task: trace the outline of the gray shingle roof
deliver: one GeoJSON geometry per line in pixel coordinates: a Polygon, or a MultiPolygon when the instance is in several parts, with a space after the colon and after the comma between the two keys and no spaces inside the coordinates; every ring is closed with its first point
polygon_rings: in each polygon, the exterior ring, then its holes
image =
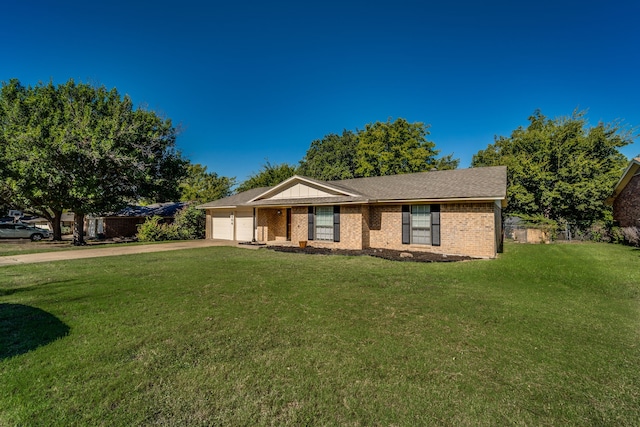
{"type": "Polygon", "coordinates": [[[449,170],[407,174],[379,177],[362,178],[337,181],[337,183],[350,188],[372,199],[383,200],[432,199],[469,198],[467,199],[488,198],[500,199],[506,197],[506,166],[449,170]]]}
{"type": "Polygon", "coordinates": [[[185,207],[190,203],[186,202],[167,202],[165,203],[157,203],[144,206],[130,205],[117,212],[104,215],[104,217],[150,217],[156,215],[163,217],[173,217],[181,209],[185,207]]]}
{"type": "Polygon", "coordinates": [[[197,208],[231,207],[240,206],[244,206],[250,200],[273,187],[262,187],[253,189],[224,198],[220,199],[197,206],[197,208]]]}
{"type": "Polygon", "coordinates": [[[376,177],[360,178],[336,181],[320,181],[304,177],[304,179],[334,188],[339,191],[347,192],[356,196],[343,196],[287,199],[259,199],[251,202],[251,200],[277,186],[251,190],[198,206],[200,208],[247,206],[270,206],[301,205],[382,202],[417,200],[459,200],[463,199],[474,200],[506,200],[507,175],[505,166],[490,167],[449,170],[376,177]]]}

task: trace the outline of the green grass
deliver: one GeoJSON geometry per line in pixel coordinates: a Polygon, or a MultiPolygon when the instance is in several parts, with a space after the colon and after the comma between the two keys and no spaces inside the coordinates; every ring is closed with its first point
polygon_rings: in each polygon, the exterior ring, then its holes
{"type": "Polygon", "coordinates": [[[52,252],[72,250],[87,250],[108,247],[107,245],[116,244],[120,246],[146,245],[176,242],[177,241],[143,242],[137,242],[115,243],[111,241],[102,241],[88,240],[87,245],[81,246],[74,246],[71,241],[67,240],[61,241],[45,240],[37,242],[32,242],[27,239],[2,239],[0,242],[0,256],[10,256],[26,254],[52,252]]]}
{"type": "Polygon", "coordinates": [[[510,245],[498,260],[439,264],[400,263],[365,257],[312,256],[220,247],[0,268],[0,425],[347,425],[351,426],[392,425],[494,426],[499,425],[640,425],[640,251],[627,247],[601,244],[510,245]]]}
{"type": "Polygon", "coordinates": [[[56,242],[48,240],[37,242],[32,242],[27,239],[4,239],[0,241],[0,256],[8,256],[33,253],[48,252],[63,250],[68,250],[73,248],[70,241],[56,242]]]}

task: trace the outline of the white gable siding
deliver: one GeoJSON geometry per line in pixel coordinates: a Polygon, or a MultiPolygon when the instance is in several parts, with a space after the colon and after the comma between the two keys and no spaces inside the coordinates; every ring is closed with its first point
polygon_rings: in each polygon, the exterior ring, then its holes
{"type": "Polygon", "coordinates": [[[315,187],[310,186],[306,184],[300,183],[295,183],[295,184],[272,196],[268,199],[289,199],[302,198],[321,197],[325,197],[336,196],[336,193],[331,193],[325,190],[315,187]]]}

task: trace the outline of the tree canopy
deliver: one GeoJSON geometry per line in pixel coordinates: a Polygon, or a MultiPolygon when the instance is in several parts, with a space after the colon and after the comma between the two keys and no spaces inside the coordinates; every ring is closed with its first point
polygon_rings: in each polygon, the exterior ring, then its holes
{"type": "Polygon", "coordinates": [[[189,164],[187,167],[187,174],[181,181],[179,185],[181,193],[180,201],[189,201],[208,202],[232,195],[232,188],[235,184],[235,178],[219,176],[214,172],[207,172],[207,167],[199,164],[189,164]]]}
{"type": "Polygon", "coordinates": [[[435,143],[427,140],[429,126],[421,122],[409,123],[404,119],[400,118],[393,122],[389,119],[386,123],[378,122],[366,125],[364,130],[359,132],[356,153],[356,175],[363,177],[393,175],[405,173],[420,172],[436,169],[456,169],[459,160],[454,160],[451,155],[439,160],[435,157],[440,153],[435,148],[435,143]]]}
{"type": "Polygon", "coordinates": [[[238,193],[255,188],[274,186],[284,181],[297,173],[297,169],[295,166],[284,163],[273,165],[267,160],[259,172],[253,174],[246,180],[239,185],[236,190],[238,193]]]}
{"type": "Polygon", "coordinates": [[[510,137],[497,137],[494,143],[473,155],[472,167],[503,165],[508,166],[508,206],[505,212],[542,217],[588,227],[593,221],[606,219],[611,209],[603,204],[628,162],[618,149],[633,142],[631,133],[618,123],[601,123],[589,128],[585,111],[576,111],[569,117],[549,119],[537,110],[529,119],[530,123],[527,128],[520,127],[512,132],[510,137]]]}
{"type": "Polygon", "coordinates": [[[322,180],[337,180],[354,178],[356,175],[356,158],[355,154],[358,143],[358,137],[357,133],[345,129],[341,135],[332,133],[312,142],[305,156],[300,162],[298,174],[322,180]]]}
{"type": "Polygon", "coordinates": [[[185,172],[185,162],[175,148],[176,131],[170,120],[161,118],[153,112],[133,107],[133,103],[128,96],[121,97],[117,90],[69,81],[56,87],[53,83],[24,87],[16,78],[7,83],[3,83],[0,92],[0,157],[3,179],[0,191],[7,203],[43,216],[53,224],[54,238],[60,238],[60,216],[64,209],[75,212],[74,243],[83,243],[82,228],[85,215],[103,213],[119,209],[128,203],[144,198],[165,201],[179,198],[177,185],[185,172]]]}
{"type": "Polygon", "coordinates": [[[350,131],[344,130],[342,135],[330,134],[319,140],[313,141],[305,156],[300,163],[299,174],[323,180],[334,180],[361,177],[391,175],[434,170],[455,169],[459,162],[450,155],[438,158],[439,150],[435,150],[435,144],[427,139],[429,126],[421,122],[411,123],[399,117],[396,121],[378,122],[365,125],[364,130],[350,131]]]}

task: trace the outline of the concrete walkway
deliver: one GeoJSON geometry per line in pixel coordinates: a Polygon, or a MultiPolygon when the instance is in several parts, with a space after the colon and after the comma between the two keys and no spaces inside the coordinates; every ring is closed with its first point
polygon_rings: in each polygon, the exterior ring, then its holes
{"type": "Polygon", "coordinates": [[[240,245],[235,241],[229,241],[205,239],[206,240],[198,240],[156,244],[125,246],[117,244],[110,244],[93,248],[87,247],[87,248],[72,250],[61,250],[53,252],[48,252],[6,256],[0,256],[0,267],[4,266],[67,260],[134,254],[178,250],[216,246],[233,246],[252,249],[258,248],[258,246],[250,245],[240,245]]]}

